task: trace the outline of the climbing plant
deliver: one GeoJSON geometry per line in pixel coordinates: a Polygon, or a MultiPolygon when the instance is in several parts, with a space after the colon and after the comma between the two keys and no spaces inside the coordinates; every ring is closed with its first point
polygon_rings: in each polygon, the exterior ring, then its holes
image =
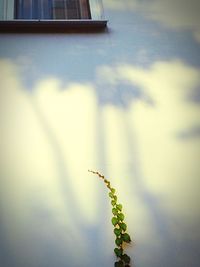
{"type": "Polygon", "coordinates": [[[114,233],[116,237],[115,241],[116,247],[114,248],[114,252],[117,258],[117,262],[116,260],[114,267],[130,267],[130,263],[131,259],[130,258],[127,254],[124,254],[124,244],[126,243],[130,243],[131,241],[130,235],[127,232],[127,226],[125,222],[124,221],[125,216],[122,212],[122,205],[118,203],[118,199],[116,195],[116,191],[113,187],[112,189],[110,182],[102,175],[98,172],[93,171],[91,170],[87,170],[90,172],[99,176],[104,182],[109,190],[109,198],[111,199],[112,211],[113,216],[111,220],[112,224],[114,227],[114,233]]]}

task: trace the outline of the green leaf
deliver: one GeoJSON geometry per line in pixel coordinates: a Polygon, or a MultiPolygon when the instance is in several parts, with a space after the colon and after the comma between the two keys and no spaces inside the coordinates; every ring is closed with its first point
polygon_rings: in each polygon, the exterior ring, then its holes
{"type": "Polygon", "coordinates": [[[117,202],[117,196],[115,195],[113,195],[113,199],[117,202]]]}
{"type": "Polygon", "coordinates": [[[115,189],[113,188],[111,188],[111,192],[114,194],[115,193],[115,189]]]}
{"type": "Polygon", "coordinates": [[[123,267],[124,265],[123,261],[119,260],[121,261],[115,262],[115,267],[123,267]]]}
{"type": "Polygon", "coordinates": [[[111,189],[110,188],[110,182],[106,183],[107,188],[111,189]]]}
{"type": "Polygon", "coordinates": [[[130,238],[129,234],[126,233],[122,235],[122,238],[124,242],[129,243],[131,242],[131,238],[130,238]]]}
{"type": "Polygon", "coordinates": [[[115,197],[114,196],[112,192],[109,192],[109,197],[111,198],[115,197]]]}
{"type": "Polygon", "coordinates": [[[118,249],[120,248],[115,248],[114,251],[117,257],[120,257],[123,253],[123,249],[122,248],[118,249]]]}
{"type": "Polygon", "coordinates": [[[125,254],[121,256],[121,258],[125,263],[129,264],[130,262],[130,257],[126,254],[125,254]]]}
{"type": "Polygon", "coordinates": [[[115,208],[113,208],[112,211],[113,214],[116,215],[118,214],[118,210],[115,208]]]}
{"type": "Polygon", "coordinates": [[[124,219],[124,214],[123,213],[119,213],[118,216],[118,217],[122,222],[124,219]]]}
{"type": "Polygon", "coordinates": [[[117,204],[116,207],[120,212],[122,209],[122,205],[121,204],[117,204]]]}
{"type": "Polygon", "coordinates": [[[113,217],[112,220],[111,220],[113,225],[116,226],[118,223],[118,219],[115,217],[113,217]]]}
{"type": "Polygon", "coordinates": [[[123,241],[122,238],[117,238],[115,241],[116,245],[119,246],[121,245],[123,241]]]}
{"type": "Polygon", "coordinates": [[[115,206],[116,205],[116,201],[114,200],[111,201],[112,206],[115,206]]]}
{"type": "Polygon", "coordinates": [[[121,229],[115,228],[114,231],[115,235],[118,236],[121,234],[121,229]]]}
{"type": "Polygon", "coordinates": [[[125,231],[126,231],[127,227],[128,226],[124,223],[120,223],[120,225],[119,225],[122,230],[125,231]]]}

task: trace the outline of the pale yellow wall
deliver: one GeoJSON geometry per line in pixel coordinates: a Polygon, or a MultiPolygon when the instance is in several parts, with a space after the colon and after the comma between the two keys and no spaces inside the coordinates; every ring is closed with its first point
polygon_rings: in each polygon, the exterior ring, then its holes
{"type": "Polygon", "coordinates": [[[151,1],[151,5],[145,1],[108,1],[104,2],[105,14],[109,20],[108,28],[104,33],[48,34],[8,34],[0,36],[0,207],[0,256],[0,265],[7,267],[72,267],[113,266],[115,258],[113,254],[114,238],[111,222],[111,209],[104,184],[96,177],[88,173],[88,169],[98,170],[108,177],[116,189],[120,201],[123,205],[129,232],[135,243],[126,249],[134,261],[136,267],[199,267],[198,259],[200,243],[199,229],[200,215],[199,207],[200,149],[200,51],[198,35],[199,20],[195,16],[199,3],[192,1],[192,7],[188,8],[186,0],[181,6],[180,1],[151,1]]]}

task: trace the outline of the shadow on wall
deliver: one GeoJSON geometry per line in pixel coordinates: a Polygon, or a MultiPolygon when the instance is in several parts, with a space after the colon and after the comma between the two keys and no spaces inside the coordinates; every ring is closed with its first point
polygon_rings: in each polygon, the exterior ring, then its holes
{"type": "MultiPolygon", "coordinates": [[[[58,177],[58,185],[60,193],[63,197],[64,203],[69,203],[66,205],[65,216],[70,216],[75,223],[75,225],[77,232],[81,230],[82,239],[89,244],[89,254],[93,256],[90,256],[90,264],[99,265],[95,262],[98,262],[101,264],[101,255],[103,252],[103,248],[100,242],[100,237],[102,233],[100,231],[101,227],[104,223],[100,217],[98,222],[94,225],[89,224],[80,218],[85,214],[80,210],[80,206],[77,200],[77,195],[73,190],[71,186],[72,181],[76,178],[67,171],[68,169],[67,162],[64,154],[63,149],[53,129],[50,125],[48,121],[45,117],[36,100],[34,96],[31,94],[29,96],[30,103],[34,111],[42,130],[43,130],[47,140],[50,145],[52,149],[52,154],[55,158],[54,162],[58,172],[57,179],[58,177]]],[[[97,190],[95,194],[98,201],[102,201],[101,202],[100,206],[97,202],[96,206],[101,214],[106,214],[107,205],[100,195],[101,191],[97,190]]],[[[79,164],[77,161],[77,168],[79,168],[79,164]]],[[[72,266],[70,262],[69,260],[70,267],[72,266]]],[[[85,264],[80,261],[80,264],[85,264]]]]}
{"type": "MultiPolygon", "coordinates": [[[[112,266],[114,261],[112,252],[114,239],[110,219],[111,215],[104,190],[100,188],[99,181],[88,175],[87,168],[98,169],[111,178],[125,204],[129,230],[136,238],[136,248],[130,248],[130,253],[137,266],[164,266],[187,266],[188,262],[196,267],[198,262],[196,251],[200,239],[189,232],[185,234],[185,228],[193,229],[200,217],[197,206],[191,201],[200,198],[195,190],[197,184],[188,184],[188,173],[178,167],[182,165],[189,166],[189,171],[195,168],[198,174],[196,162],[192,155],[193,163],[187,161],[187,147],[176,143],[173,133],[184,126],[189,126],[191,118],[195,123],[200,120],[195,107],[182,101],[193,83],[199,83],[199,71],[176,61],[155,63],[150,69],[141,69],[132,65],[120,66],[102,66],[97,72],[96,82],[84,84],[69,82],[65,88],[61,87],[57,79],[42,80],[31,93],[23,88],[15,67],[11,62],[1,61],[3,71],[1,91],[1,130],[2,134],[1,147],[1,177],[2,197],[5,203],[2,207],[3,215],[2,223],[6,229],[9,250],[14,251],[16,266],[42,267],[46,265],[55,266],[112,266]],[[193,250],[179,245],[184,243],[185,238],[190,240],[193,250]],[[14,195],[9,193],[12,186],[16,187],[14,195]],[[194,199],[186,194],[188,187],[194,199]],[[185,78],[179,82],[180,75],[185,78]],[[181,191],[179,185],[181,181],[182,185],[181,191]],[[184,202],[186,209],[182,208],[184,202]]],[[[190,153],[192,153],[194,148],[192,143],[190,153]]]]}

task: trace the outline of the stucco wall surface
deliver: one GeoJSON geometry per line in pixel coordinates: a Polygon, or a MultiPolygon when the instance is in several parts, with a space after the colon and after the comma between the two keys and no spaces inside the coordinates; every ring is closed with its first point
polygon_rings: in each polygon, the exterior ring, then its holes
{"type": "Polygon", "coordinates": [[[104,184],[96,177],[88,173],[88,169],[98,170],[108,178],[117,191],[118,197],[123,206],[125,217],[133,243],[127,247],[127,252],[133,259],[131,267],[199,267],[200,243],[200,231],[199,187],[200,171],[199,163],[200,153],[200,40],[199,1],[176,0],[172,1],[156,0],[104,0],[105,17],[109,20],[107,31],[99,33],[34,34],[0,34],[0,267],[110,267],[114,265],[114,236],[111,221],[111,207],[104,184]]]}

